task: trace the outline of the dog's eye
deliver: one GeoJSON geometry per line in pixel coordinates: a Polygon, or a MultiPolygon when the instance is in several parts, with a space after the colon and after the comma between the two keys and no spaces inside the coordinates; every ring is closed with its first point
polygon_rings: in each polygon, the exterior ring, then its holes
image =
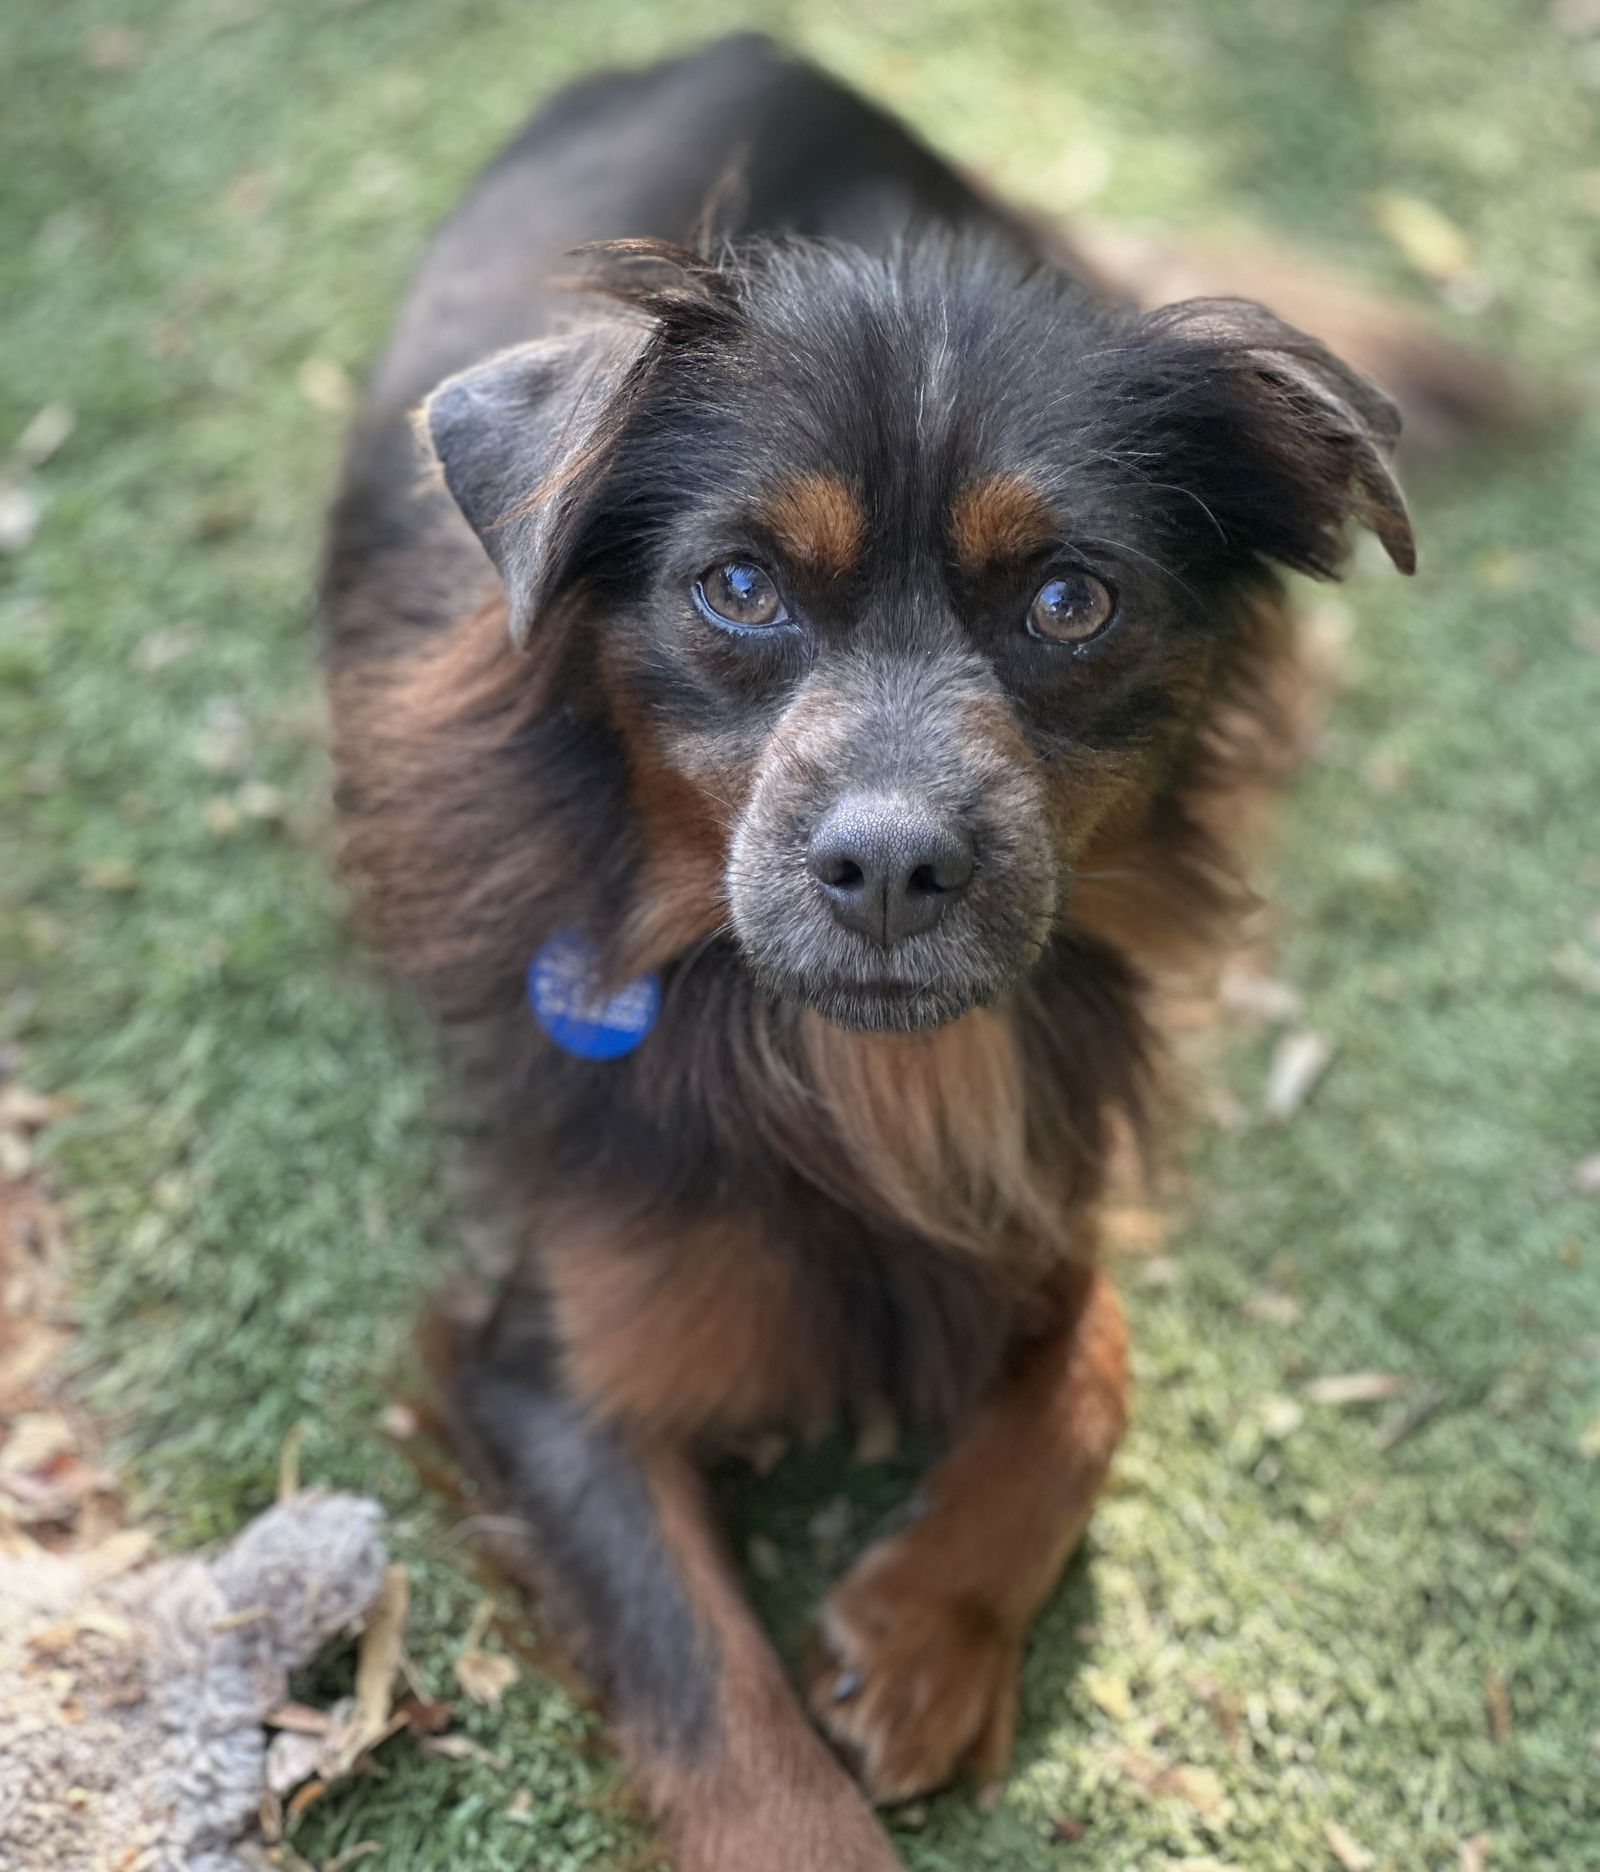
{"type": "Polygon", "coordinates": [[[758,629],[787,622],[787,613],[772,578],[756,564],[743,561],[732,561],[710,568],[693,586],[693,597],[698,608],[714,622],[739,629],[758,629]]]}
{"type": "Polygon", "coordinates": [[[1116,595],[1106,584],[1089,574],[1074,572],[1052,578],[1037,591],[1028,612],[1027,627],[1031,635],[1050,642],[1076,645],[1085,643],[1105,629],[1116,611],[1116,595]]]}

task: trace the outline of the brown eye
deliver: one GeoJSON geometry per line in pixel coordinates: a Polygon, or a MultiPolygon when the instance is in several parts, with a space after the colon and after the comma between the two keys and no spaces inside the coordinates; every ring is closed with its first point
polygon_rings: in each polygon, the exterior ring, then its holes
{"type": "Polygon", "coordinates": [[[736,629],[759,629],[789,621],[775,584],[766,572],[751,562],[731,561],[710,569],[695,583],[692,594],[699,610],[715,623],[736,629]]]}
{"type": "Polygon", "coordinates": [[[1072,645],[1085,643],[1105,627],[1116,611],[1116,596],[1108,586],[1086,573],[1069,573],[1051,579],[1036,593],[1028,613],[1027,627],[1031,635],[1050,642],[1072,645]]]}

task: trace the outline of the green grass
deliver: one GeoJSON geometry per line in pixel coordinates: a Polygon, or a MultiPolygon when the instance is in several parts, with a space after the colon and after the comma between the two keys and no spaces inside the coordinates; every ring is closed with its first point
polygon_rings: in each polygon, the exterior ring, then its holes
{"type": "MultiPolygon", "coordinates": [[[[993,1817],[950,1794],[901,1835],[920,1868],[1326,1867],[1333,1820],[1388,1868],[1455,1867],[1461,1840],[1488,1833],[1495,1869],[1600,1865],[1600,1470],[1579,1441],[1600,1414],[1600,1206],[1572,1192],[1571,1168],[1600,1141],[1600,423],[1584,404],[1600,345],[1600,149],[1592,132],[1600,43],[1563,39],[1542,0],[1106,0],[757,5],[401,0],[134,0],[9,7],[0,23],[0,444],[52,398],[77,411],[77,430],[37,477],[47,508],[36,540],[0,570],[0,1036],[23,1044],[32,1078],[80,1104],[52,1136],[80,1239],[87,1381],[120,1430],[141,1503],[181,1543],[221,1535],[270,1498],[282,1435],[307,1419],[306,1474],[379,1493],[418,1583],[414,1646],[421,1677],[440,1693],[477,1589],[439,1511],[375,1431],[417,1299],[453,1257],[426,1038],[347,948],[329,879],[308,588],[339,443],[338,385],[369,359],[429,227],[537,96],[598,60],[642,58],[753,17],[788,32],[1004,184],[1047,204],[1109,170],[1095,211],[1156,226],[1277,231],[1407,291],[1424,292],[1368,218],[1375,189],[1423,196],[1468,232],[1496,298],[1472,326],[1548,378],[1568,412],[1534,452],[1458,470],[1417,498],[1423,575],[1358,583],[1352,676],[1324,748],[1287,807],[1275,876],[1282,968],[1339,1051],[1329,1077],[1295,1123],[1197,1137],[1176,1281],[1134,1285],[1138,1417],[1116,1489],[1031,1651],[1018,1776],[993,1817]],[[1435,1414],[1385,1453],[1375,1410],[1308,1406],[1301,1428],[1274,1438],[1275,1400],[1316,1373],[1398,1371],[1439,1393],[1435,1414]],[[1137,1787],[1126,1750],[1187,1767],[1201,1803],[1137,1787]],[[1260,1323],[1243,1306],[1266,1283],[1299,1298],[1298,1325],[1260,1323]],[[287,820],[233,817],[242,784],[279,788],[287,820]],[[1492,1673],[1509,1696],[1510,1735],[1490,1735],[1484,1686],[1492,1673]],[[130,70],[117,65],[110,25],[139,35],[130,70]]],[[[644,1849],[590,1718],[532,1674],[471,1732],[513,1768],[425,1761],[391,1744],[384,1773],[314,1807],[295,1843],[314,1859],[373,1838],[385,1869],[619,1866],[644,1849]]],[[[823,1583],[803,1523],[842,1482],[826,1453],[738,1506],[785,1557],[774,1608],[790,1621],[823,1583]]],[[[1240,1037],[1222,1068],[1241,1098],[1258,1100],[1269,1041],[1240,1037]]],[[[853,1483],[864,1533],[885,1492],[853,1483]]]]}

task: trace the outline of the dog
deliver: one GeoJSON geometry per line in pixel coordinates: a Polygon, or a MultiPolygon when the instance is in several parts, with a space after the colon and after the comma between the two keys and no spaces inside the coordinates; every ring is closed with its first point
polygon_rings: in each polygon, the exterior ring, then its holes
{"type": "Polygon", "coordinates": [[[1320,343],[1253,301],[1203,297],[1143,312],[1118,301],[1074,248],[951,169],[870,104],[762,39],[739,38],[646,71],[600,75],[557,96],[485,173],[435,239],[368,390],[333,517],[324,598],[344,858],[371,940],[436,1011],[476,1103],[483,1186],[513,1257],[492,1310],[457,1349],[449,1409],[485,1487],[531,1535],[545,1592],[679,1866],[709,1872],[872,1872],[899,1862],[873,1810],[967,1775],[989,1787],[1007,1770],[1027,1630],[1082,1536],[1127,1421],[1126,1333],[1095,1246],[1112,1158],[1147,1129],[1156,1057],[1144,982],[1165,957],[1214,945],[1242,894],[1226,844],[1230,801],[1270,757],[1272,698],[1291,654],[1282,570],[1335,577],[1357,524],[1410,573],[1414,538],[1393,466],[1395,403],[1320,343]],[[791,1689],[718,1541],[703,1466],[756,1431],[892,1419],[946,1440],[904,1524],[869,1550],[826,1601],[804,1699],[791,1689]]]}

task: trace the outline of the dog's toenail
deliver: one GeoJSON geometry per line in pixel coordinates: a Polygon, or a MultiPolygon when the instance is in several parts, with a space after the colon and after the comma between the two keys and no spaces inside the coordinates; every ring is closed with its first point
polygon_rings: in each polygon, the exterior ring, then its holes
{"type": "Polygon", "coordinates": [[[849,1701],[858,1694],[862,1686],[861,1672],[852,1670],[841,1673],[835,1680],[832,1689],[832,1699],[837,1703],[849,1701]]]}

